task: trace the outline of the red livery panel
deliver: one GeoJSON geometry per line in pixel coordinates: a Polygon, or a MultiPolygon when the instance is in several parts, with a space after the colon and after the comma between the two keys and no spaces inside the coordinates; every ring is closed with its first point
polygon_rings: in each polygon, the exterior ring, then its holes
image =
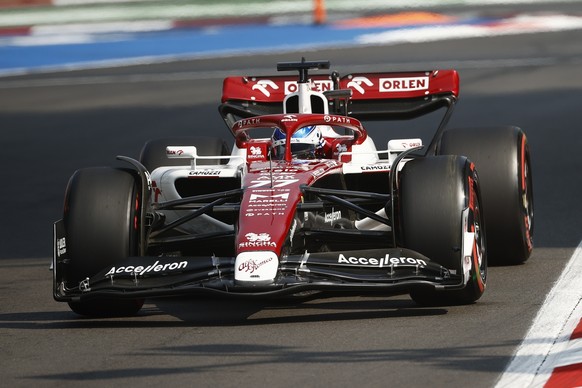
{"type": "MultiPolygon", "coordinates": [[[[297,91],[297,76],[245,77],[235,76],[237,77],[226,77],[223,83],[223,90],[222,103],[231,100],[247,100],[261,102],[282,102],[286,95],[297,91]]],[[[333,90],[333,82],[329,75],[312,75],[310,78],[312,90],[321,92],[333,90]]]]}
{"type": "Polygon", "coordinates": [[[395,73],[358,73],[349,75],[341,78],[340,83],[340,89],[352,89],[352,100],[375,99],[412,98],[430,95],[445,94],[452,94],[458,97],[459,91],[459,78],[458,73],[454,70],[438,70],[434,71],[395,73]]]}
{"type": "MultiPolygon", "coordinates": [[[[352,89],[352,100],[412,98],[441,94],[452,94],[457,97],[459,93],[459,76],[455,70],[436,70],[432,71],[409,72],[363,73],[350,74],[339,79],[340,89],[352,89]]],[[[287,95],[297,91],[297,81],[295,76],[272,76],[270,77],[229,77],[224,80],[222,102],[230,100],[244,100],[260,102],[282,102],[287,95]]],[[[311,90],[322,92],[333,90],[333,81],[330,75],[310,75],[311,90]]]]}
{"type": "Polygon", "coordinates": [[[300,189],[301,185],[311,185],[316,178],[315,171],[321,176],[339,167],[338,163],[326,161],[317,161],[295,165],[282,161],[274,161],[270,163],[266,162],[253,164],[244,178],[245,191],[242,199],[238,233],[236,239],[236,245],[237,253],[252,251],[272,251],[280,255],[286,238],[293,224],[294,210],[301,199],[303,194],[300,189]]]}

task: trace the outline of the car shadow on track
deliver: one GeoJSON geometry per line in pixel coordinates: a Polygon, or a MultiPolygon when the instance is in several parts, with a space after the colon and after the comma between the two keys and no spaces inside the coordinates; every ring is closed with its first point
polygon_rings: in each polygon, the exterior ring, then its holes
{"type": "Polygon", "coordinates": [[[32,330],[39,329],[101,328],[134,328],[200,326],[234,326],[284,324],[294,323],[380,319],[408,317],[437,316],[449,313],[446,308],[428,308],[420,307],[411,300],[375,297],[336,297],[332,298],[320,296],[316,299],[309,298],[276,300],[241,300],[185,297],[148,300],[137,316],[108,318],[93,318],[79,316],[71,311],[27,312],[0,314],[0,328],[32,330]]]}
{"type": "Polygon", "coordinates": [[[271,300],[242,300],[216,299],[199,299],[185,298],[160,300],[154,301],[156,307],[165,313],[190,324],[203,326],[208,325],[256,325],[330,321],[343,321],[352,320],[443,315],[447,313],[447,308],[421,308],[410,299],[390,299],[378,297],[339,297],[331,298],[324,295],[297,299],[271,300]]]}

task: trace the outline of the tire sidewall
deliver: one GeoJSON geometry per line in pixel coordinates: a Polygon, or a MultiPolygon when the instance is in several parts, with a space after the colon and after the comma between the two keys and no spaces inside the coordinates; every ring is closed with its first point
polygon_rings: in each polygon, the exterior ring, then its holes
{"type": "Polygon", "coordinates": [[[497,264],[518,264],[528,259],[533,248],[533,185],[529,149],[526,136],[519,127],[508,127],[476,128],[450,129],[444,132],[437,151],[438,155],[464,155],[475,163],[480,179],[480,187],[487,226],[488,251],[490,263],[497,264]]]}
{"type": "Polygon", "coordinates": [[[65,198],[65,209],[63,219],[67,236],[67,251],[69,259],[66,275],[67,281],[73,284],[93,275],[109,266],[114,266],[126,257],[137,254],[138,242],[139,187],[131,170],[105,167],[98,167],[77,170],[69,181],[65,198]]]}
{"type": "Polygon", "coordinates": [[[485,222],[482,216],[483,212],[478,176],[474,164],[462,156],[449,155],[415,159],[406,163],[400,176],[398,194],[398,229],[402,246],[421,253],[437,263],[459,274],[464,274],[469,266],[468,281],[463,289],[456,291],[437,292],[433,289],[425,288],[411,290],[411,295],[414,300],[423,305],[441,305],[473,303],[483,295],[487,279],[487,260],[485,222]],[[464,236],[466,232],[473,232],[480,237],[475,239],[469,262],[464,263],[464,236]]]}

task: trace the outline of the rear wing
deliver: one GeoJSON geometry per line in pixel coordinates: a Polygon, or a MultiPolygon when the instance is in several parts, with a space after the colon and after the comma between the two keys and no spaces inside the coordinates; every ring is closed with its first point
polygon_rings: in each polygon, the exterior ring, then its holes
{"type": "MultiPolygon", "coordinates": [[[[349,74],[340,78],[335,71],[331,75],[313,74],[309,75],[311,89],[322,93],[327,97],[329,105],[329,113],[350,116],[360,120],[393,120],[414,118],[429,113],[442,107],[452,107],[459,95],[459,76],[455,70],[434,70],[430,71],[406,72],[360,73],[349,74]]],[[[244,118],[261,115],[283,113],[283,102],[286,96],[297,91],[297,76],[236,77],[232,76],[225,79],[223,84],[222,103],[219,110],[229,127],[236,121],[231,115],[240,118],[244,118]]],[[[322,111],[312,113],[326,113],[322,111]]]]}

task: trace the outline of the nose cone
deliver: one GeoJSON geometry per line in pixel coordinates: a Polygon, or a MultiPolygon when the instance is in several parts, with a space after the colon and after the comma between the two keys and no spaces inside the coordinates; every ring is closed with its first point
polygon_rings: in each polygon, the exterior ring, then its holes
{"type": "Polygon", "coordinates": [[[235,263],[235,282],[240,285],[246,285],[250,286],[257,285],[265,285],[273,283],[276,276],[279,264],[279,261],[276,253],[271,251],[249,251],[240,253],[236,258],[235,263]]]}

